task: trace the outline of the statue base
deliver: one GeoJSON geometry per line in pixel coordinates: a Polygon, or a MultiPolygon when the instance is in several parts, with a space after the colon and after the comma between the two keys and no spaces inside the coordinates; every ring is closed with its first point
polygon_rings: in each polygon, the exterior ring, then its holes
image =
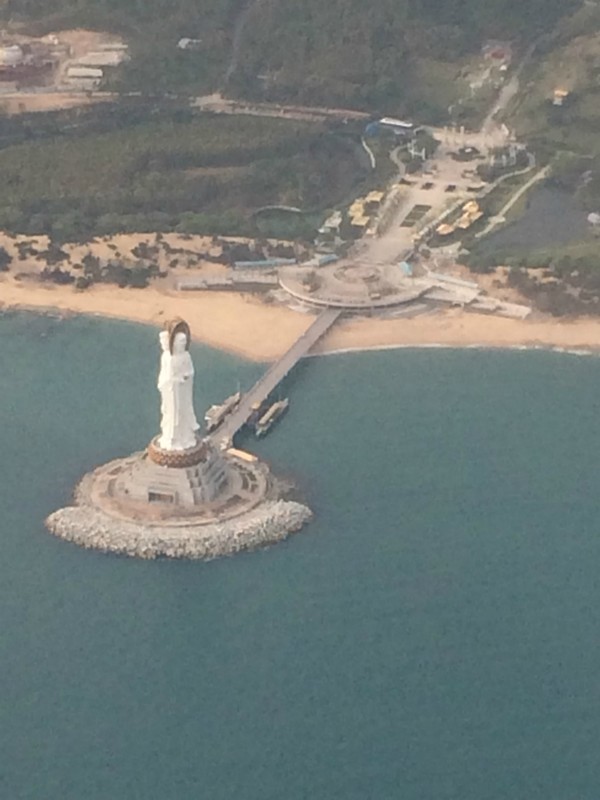
{"type": "Polygon", "coordinates": [[[201,458],[194,463],[186,461],[191,451],[180,451],[187,466],[169,466],[157,463],[154,457],[160,450],[154,441],[146,451],[105,464],[85,476],[76,488],[74,505],[54,512],[46,520],[47,527],[55,535],[88,548],[146,558],[154,558],[162,556],[206,559],[267,545],[281,540],[302,527],[313,515],[303,504],[283,499],[284,491],[263,463],[219,451],[206,439],[193,449],[201,458]]]}
{"type": "Polygon", "coordinates": [[[152,440],[147,449],[148,456],[156,465],[177,468],[182,468],[194,466],[203,461],[208,455],[209,445],[208,441],[199,439],[194,447],[183,450],[166,450],[160,447],[158,436],[152,440]]]}

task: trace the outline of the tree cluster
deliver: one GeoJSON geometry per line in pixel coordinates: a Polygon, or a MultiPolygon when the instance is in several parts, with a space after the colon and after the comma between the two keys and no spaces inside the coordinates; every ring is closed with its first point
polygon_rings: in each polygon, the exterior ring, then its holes
{"type": "Polygon", "coordinates": [[[243,37],[237,42],[236,68],[227,88],[243,96],[376,109],[413,109],[430,118],[440,111],[418,88],[428,82],[422,79],[421,65],[429,60],[458,63],[466,54],[477,51],[487,36],[529,41],[578,5],[577,0],[376,0],[366,4],[357,0],[263,0],[249,4],[246,0],[109,0],[43,0],[4,0],[0,13],[8,20],[35,20],[40,33],[66,26],[113,30],[129,37],[132,59],[118,71],[111,85],[120,89],[158,95],[166,93],[203,94],[220,88],[232,54],[236,23],[241,13],[248,13],[243,37]],[[192,51],[181,51],[175,46],[180,37],[199,38],[199,45],[192,51]]]}

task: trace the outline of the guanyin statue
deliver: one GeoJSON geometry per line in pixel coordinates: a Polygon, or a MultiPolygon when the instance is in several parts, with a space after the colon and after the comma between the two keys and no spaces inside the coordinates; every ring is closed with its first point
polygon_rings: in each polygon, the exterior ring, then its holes
{"type": "Polygon", "coordinates": [[[199,428],[193,406],[193,389],[194,367],[189,351],[190,336],[188,324],[181,320],[174,320],[159,335],[162,352],[157,386],[161,396],[161,434],[157,442],[161,449],[179,451],[193,448],[197,443],[197,432],[199,428]]]}

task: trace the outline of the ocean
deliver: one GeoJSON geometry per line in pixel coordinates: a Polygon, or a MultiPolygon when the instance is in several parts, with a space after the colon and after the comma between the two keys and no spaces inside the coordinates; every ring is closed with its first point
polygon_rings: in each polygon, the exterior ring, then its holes
{"type": "MultiPolygon", "coordinates": [[[[289,412],[266,439],[245,444],[270,462],[276,473],[292,478],[316,515],[310,526],[276,547],[207,563],[133,560],[85,551],[46,534],[42,521],[49,512],[67,503],[76,479],[97,464],[143,447],[157,430],[158,414],[156,330],[141,326],[83,318],[65,320],[18,314],[0,316],[0,542],[0,682],[0,799],[17,800],[496,800],[597,800],[600,779],[597,743],[600,733],[600,477],[600,360],[548,352],[409,349],[315,358],[302,363],[285,388],[291,400],[289,412]]],[[[252,381],[264,369],[204,347],[194,347],[197,411],[252,381]]]]}

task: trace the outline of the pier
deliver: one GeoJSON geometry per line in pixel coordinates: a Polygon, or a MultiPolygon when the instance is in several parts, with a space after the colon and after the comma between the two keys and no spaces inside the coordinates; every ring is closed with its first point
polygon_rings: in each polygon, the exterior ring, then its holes
{"type": "Polygon", "coordinates": [[[223,275],[213,275],[185,277],[179,277],[175,282],[175,288],[179,291],[213,290],[218,291],[265,291],[275,288],[279,285],[279,278],[275,271],[261,271],[257,269],[230,269],[223,275]]]}
{"type": "Polygon", "coordinates": [[[222,447],[232,446],[235,435],[248,421],[252,414],[256,411],[294,367],[310,350],[316,343],[334,324],[342,313],[342,309],[328,308],[320,313],[306,331],[299,337],[285,354],[268,369],[248,392],[243,395],[237,407],[224,421],[210,437],[222,447]]]}

